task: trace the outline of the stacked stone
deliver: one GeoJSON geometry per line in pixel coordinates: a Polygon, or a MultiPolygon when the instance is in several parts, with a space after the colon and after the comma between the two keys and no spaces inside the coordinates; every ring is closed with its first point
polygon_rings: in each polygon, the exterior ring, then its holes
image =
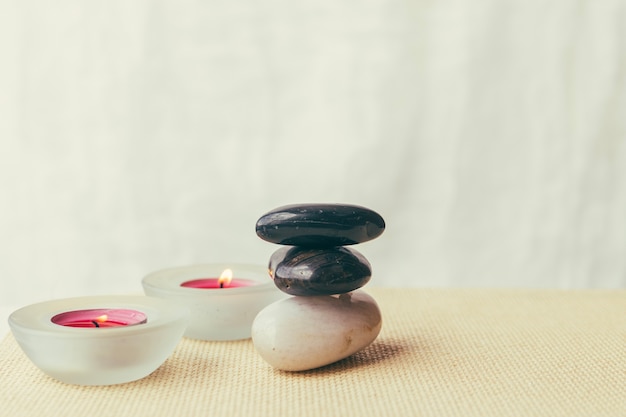
{"type": "Polygon", "coordinates": [[[284,245],[271,256],[269,263],[269,273],[275,284],[282,291],[293,296],[270,305],[258,314],[252,326],[252,338],[256,349],[265,360],[277,369],[292,371],[308,370],[329,364],[353,354],[367,346],[378,336],[382,323],[380,311],[374,299],[360,289],[370,280],[372,273],[370,263],[362,254],[349,246],[369,241],[381,235],[385,228],[385,223],[382,217],[374,211],[360,206],[332,204],[285,205],[266,213],[256,223],[256,233],[260,238],[269,242],[284,245]]]}

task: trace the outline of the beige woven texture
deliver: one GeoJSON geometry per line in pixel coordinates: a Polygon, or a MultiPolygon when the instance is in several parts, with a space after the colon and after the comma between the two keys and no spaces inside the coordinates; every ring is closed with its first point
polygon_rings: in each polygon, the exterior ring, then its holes
{"type": "Polygon", "coordinates": [[[250,341],[230,342],[206,342],[183,339],[171,357],[153,374],[139,381],[115,386],[89,387],[66,385],[44,375],[24,355],[10,334],[0,345],[0,416],[134,416],[465,416],[626,416],[626,291],[419,290],[370,289],[383,311],[384,325],[379,338],[366,349],[338,363],[313,371],[290,373],[274,370],[257,355],[250,341]]]}

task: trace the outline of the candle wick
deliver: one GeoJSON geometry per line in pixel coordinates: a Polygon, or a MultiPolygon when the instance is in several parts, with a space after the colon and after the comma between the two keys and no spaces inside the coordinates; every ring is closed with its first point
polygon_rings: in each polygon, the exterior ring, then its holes
{"type": "Polygon", "coordinates": [[[97,328],[101,327],[100,326],[97,321],[92,321],[92,322],[95,326],[97,328]]]}
{"type": "Polygon", "coordinates": [[[224,288],[224,283],[222,282],[220,282],[220,288],[224,288]]]}

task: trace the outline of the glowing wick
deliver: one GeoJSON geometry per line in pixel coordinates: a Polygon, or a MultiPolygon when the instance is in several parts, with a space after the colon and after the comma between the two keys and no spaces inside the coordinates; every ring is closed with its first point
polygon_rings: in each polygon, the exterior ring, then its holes
{"type": "Polygon", "coordinates": [[[230,284],[232,280],[233,276],[233,271],[230,269],[225,269],[220,276],[218,280],[218,285],[219,283],[220,288],[228,287],[230,284]]]}

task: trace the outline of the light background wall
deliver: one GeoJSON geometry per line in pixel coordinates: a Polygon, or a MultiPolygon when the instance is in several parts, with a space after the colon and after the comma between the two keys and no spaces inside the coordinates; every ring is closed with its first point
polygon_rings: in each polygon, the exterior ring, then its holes
{"type": "Polygon", "coordinates": [[[389,226],[381,237],[359,248],[374,266],[373,286],[614,288],[626,286],[626,2],[618,0],[442,1],[415,0],[217,1],[62,1],[2,1],[0,21],[0,304],[6,309],[45,299],[91,294],[141,292],[140,279],[148,272],[166,267],[216,261],[232,261],[265,264],[275,247],[255,237],[254,225],[258,216],[279,205],[301,202],[344,202],[369,206],[384,216],[389,226]]]}

